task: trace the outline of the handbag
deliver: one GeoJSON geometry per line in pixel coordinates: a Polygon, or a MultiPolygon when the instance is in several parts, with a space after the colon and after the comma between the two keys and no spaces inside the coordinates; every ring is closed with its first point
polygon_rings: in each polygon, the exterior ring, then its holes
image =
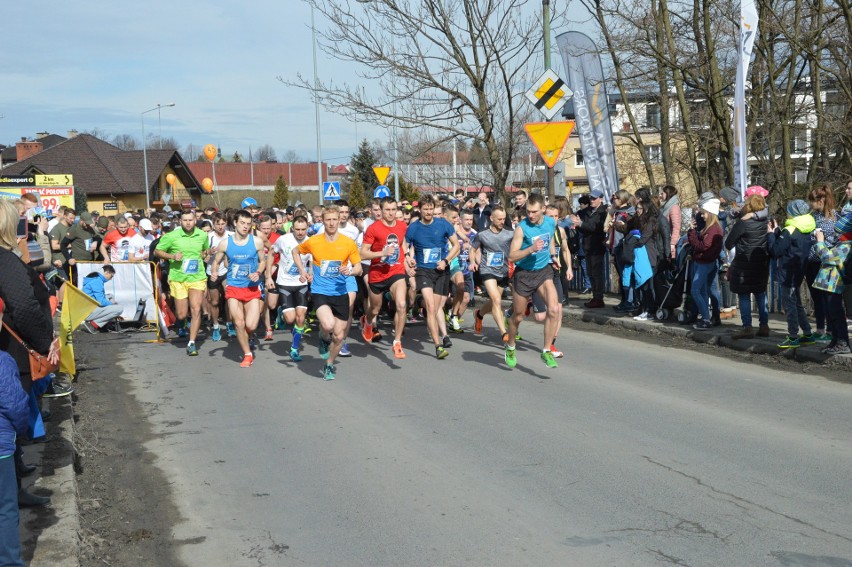
{"type": "MultiPolygon", "coordinates": [[[[56,372],[59,368],[59,363],[53,364],[49,362],[47,355],[42,355],[36,351],[22,339],[6,324],[3,328],[25,348],[29,355],[30,371],[32,380],[38,380],[43,378],[52,373],[56,372]]],[[[59,338],[55,338],[51,346],[52,351],[54,346],[58,347],[59,338]]]]}

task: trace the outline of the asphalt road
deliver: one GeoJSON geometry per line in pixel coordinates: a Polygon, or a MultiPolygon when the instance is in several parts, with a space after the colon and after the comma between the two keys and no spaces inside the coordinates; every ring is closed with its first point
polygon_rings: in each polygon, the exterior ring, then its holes
{"type": "MultiPolygon", "coordinates": [[[[449,358],[437,362],[420,326],[406,333],[407,360],[394,361],[388,345],[365,346],[352,334],[353,358],[341,360],[335,382],[322,381],[315,339],[309,340],[298,367],[287,359],[289,331],[262,346],[252,369],[238,369],[239,349],[230,344],[205,342],[197,359],[185,356],[182,342],[158,345],[129,337],[118,356],[159,437],[147,444],[171,484],[183,521],[174,528],[174,538],[183,543],[179,555],[189,565],[519,565],[852,566],[852,386],[672,348],[662,348],[599,334],[562,330],[560,341],[567,352],[558,369],[546,369],[532,344],[520,349],[518,369],[506,369],[493,327],[483,338],[467,333],[456,339],[449,358]]],[[[539,340],[540,328],[527,323],[523,334],[539,340]]]]}

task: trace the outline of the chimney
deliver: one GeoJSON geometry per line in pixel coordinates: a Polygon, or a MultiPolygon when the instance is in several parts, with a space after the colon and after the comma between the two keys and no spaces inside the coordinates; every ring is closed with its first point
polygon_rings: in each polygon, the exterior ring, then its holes
{"type": "Polygon", "coordinates": [[[16,143],[16,158],[18,162],[22,161],[37,154],[43,150],[43,143],[38,141],[26,141],[25,139],[20,142],[16,143]]]}
{"type": "Polygon", "coordinates": [[[71,129],[73,130],[69,130],[66,137],[70,139],[75,137],[80,133],[75,129],[71,129]]]}
{"type": "Polygon", "coordinates": [[[36,140],[41,139],[49,135],[51,133],[47,132],[39,132],[37,133],[36,134],[36,140]]]}

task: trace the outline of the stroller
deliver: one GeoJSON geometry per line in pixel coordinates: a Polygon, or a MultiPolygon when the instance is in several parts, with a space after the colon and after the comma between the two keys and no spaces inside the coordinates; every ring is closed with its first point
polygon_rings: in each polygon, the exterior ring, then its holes
{"type": "Polygon", "coordinates": [[[653,281],[655,297],[662,298],[659,302],[655,315],[657,320],[661,321],[666,320],[677,310],[677,318],[679,322],[688,321],[695,317],[691,302],[691,285],[690,270],[692,262],[692,249],[684,235],[678,243],[676,257],[674,262],[669,261],[666,267],[657,271],[653,281]]]}

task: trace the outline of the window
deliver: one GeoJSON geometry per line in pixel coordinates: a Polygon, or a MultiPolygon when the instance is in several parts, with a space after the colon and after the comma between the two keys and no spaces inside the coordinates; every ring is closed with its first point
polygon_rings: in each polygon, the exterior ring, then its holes
{"type": "Polygon", "coordinates": [[[661,117],[659,104],[655,103],[648,103],[645,108],[645,127],[651,129],[659,130],[661,127],[661,117]]]}
{"type": "Polygon", "coordinates": [[[583,155],[582,150],[578,149],[576,150],[575,151],[575,165],[573,165],[577,168],[583,168],[585,167],[584,163],[584,159],[583,155]]]}
{"type": "Polygon", "coordinates": [[[808,169],[797,169],[794,174],[795,183],[802,184],[807,183],[808,175],[808,169]]]}
{"type": "Polygon", "coordinates": [[[793,142],[792,153],[800,154],[808,152],[808,132],[806,126],[797,126],[792,130],[793,142]]]}
{"type": "Polygon", "coordinates": [[[662,163],[662,149],[661,145],[657,144],[658,145],[648,145],[645,147],[647,156],[649,160],[652,164],[658,164],[662,163]]]}

